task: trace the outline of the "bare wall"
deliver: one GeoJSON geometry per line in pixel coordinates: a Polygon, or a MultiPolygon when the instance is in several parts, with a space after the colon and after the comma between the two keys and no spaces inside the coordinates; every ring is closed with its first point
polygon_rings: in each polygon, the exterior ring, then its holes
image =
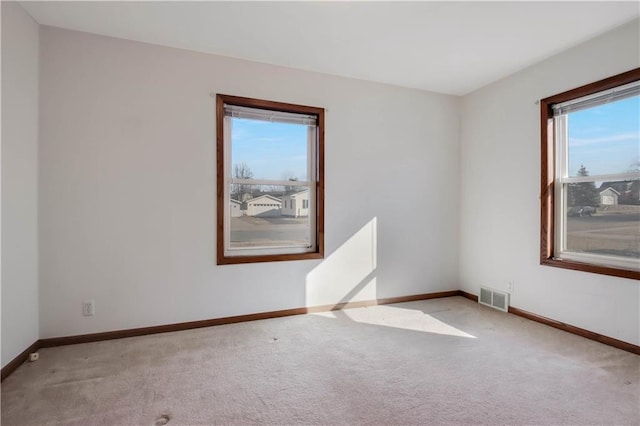
{"type": "Polygon", "coordinates": [[[509,280],[516,282],[511,301],[513,306],[635,344],[640,344],[640,287],[637,281],[539,265],[540,130],[539,125],[539,108],[534,101],[640,66],[640,47],[639,20],[630,23],[540,63],[464,97],[462,103],[461,158],[461,218],[460,225],[461,245],[460,276],[462,289],[477,294],[480,285],[506,290],[509,280]]]}
{"type": "Polygon", "coordinates": [[[2,23],[2,118],[2,180],[1,192],[2,196],[2,272],[1,276],[2,306],[1,320],[2,324],[2,366],[4,366],[39,338],[37,209],[38,151],[38,44],[39,26],[18,3],[3,1],[1,5],[2,23]]]}
{"type": "Polygon", "coordinates": [[[41,277],[41,338],[70,335],[341,302],[458,289],[459,102],[458,98],[378,84],[47,27],[41,27],[40,263],[41,277]],[[219,266],[215,265],[215,105],[210,93],[220,93],[326,107],[326,260],[219,266]],[[96,316],[81,317],[81,301],[95,298],[96,316]]]}

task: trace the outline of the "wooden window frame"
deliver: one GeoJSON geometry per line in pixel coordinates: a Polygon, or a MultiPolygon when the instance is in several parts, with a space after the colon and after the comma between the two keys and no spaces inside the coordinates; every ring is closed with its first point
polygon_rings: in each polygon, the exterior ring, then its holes
{"type": "Polygon", "coordinates": [[[640,271],[613,267],[556,258],[555,253],[555,185],[555,161],[556,149],[554,137],[555,133],[552,106],[556,104],[579,98],[627,84],[640,80],[640,67],[626,72],[545,98],[540,101],[541,153],[541,181],[540,212],[541,216],[540,237],[540,264],[549,266],[619,277],[640,280],[640,271]]]}
{"type": "Polygon", "coordinates": [[[217,265],[300,260],[317,259],[324,259],[324,131],[325,127],[324,108],[315,107],[221,94],[216,94],[216,148],[217,210],[217,265]],[[315,246],[313,251],[301,253],[290,253],[230,256],[225,255],[225,247],[224,216],[228,209],[224,200],[224,187],[225,183],[224,172],[225,151],[224,130],[224,104],[284,112],[312,115],[316,116],[318,131],[316,140],[315,159],[315,172],[315,182],[316,200],[315,223],[315,246]]]}

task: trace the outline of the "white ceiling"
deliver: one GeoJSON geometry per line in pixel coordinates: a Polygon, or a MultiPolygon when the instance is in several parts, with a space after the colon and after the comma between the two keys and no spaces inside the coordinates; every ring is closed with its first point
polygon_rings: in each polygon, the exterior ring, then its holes
{"type": "Polygon", "coordinates": [[[312,2],[23,2],[23,7],[41,24],[280,65],[456,95],[463,95],[635,18],[640,15],[640,2],[312,2]]]}

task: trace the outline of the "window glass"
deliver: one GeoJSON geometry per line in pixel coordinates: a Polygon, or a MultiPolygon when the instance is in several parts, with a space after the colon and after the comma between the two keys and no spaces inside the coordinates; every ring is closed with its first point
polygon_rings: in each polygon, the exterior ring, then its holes
{"type": "Polygon", "coordinates": [[[582,166],[591,175],[599,175],[623,173],[639,168],[640,144],[640,96],[634,96],[618,101],[604,104],[578,111],[568,114],[568,149],[569,157],[568,176],[580,176],[582,166]]]}
{"type": "Polygon", "coordinates": [[[218,264],[307,259],[323,258],[323,205],[324,183],[323,179],[324,109],[223,95],[217,95],[217,111],[218,241],[218,264]]]}
{"type": "Polygon", "coordinates": [[[284,186],[262,185],[247,185],[242,189],[245,200],[241,214],[230,218],[230,249],[243,249],[301,247],[309,247],[311,243],[311,222],[308,214],[300,214],[296,216],[283,207],[282,199],[290,191],[284,186]]]}
{"type": "Polygon", "coordinates": [[[566,238],[565,251],[619,257],[634,259],[640,259],[640,206],[637,202],[633,204],[623,204],[615,188],[623,189],[626,194],[633,192],[637,193],[640,180],[633,181],[616,181],[601,183],[598,189],[594,183],[570,184],[567,193],[567,197],[577,200],[568,207],[566,215],[566,238]],[[598,201],[588,203],[580,198],[595,197],[598,201]]]}
{"type": "Polygon", "coordinates": [[[540,100],[543,127],[542,131],[541,196],[541,264],[629,278],[640,279],[640,68],[540,100]]]}
{"type": "Polygon", "coordinates": [[[304,181],[308,180],[308,126],[301,124],[295,124],[271,122],[233,117],[232,122],[231,160],[233,167],[233,177],[246,177],[261,180],[281,180],[304,181]]]}
{"type": "Polygon", "coordinates": [[[600,261],[606,264],[608,256],[640,260],[640,179],[634,175],[640,170],[640,94],[613,102],[606,102],[565,114],[560,114],[555,118],[560,129],[567,129],[560,132],[558,141],[567,147],[567,161],[560,164],[559,176],[568,176],[560,188],[564,206],[561,219],[564,223],[560,244],[563,252],[601,255],[600,261]],[[597,176],[608,176],[607,181],[597,176]]]}

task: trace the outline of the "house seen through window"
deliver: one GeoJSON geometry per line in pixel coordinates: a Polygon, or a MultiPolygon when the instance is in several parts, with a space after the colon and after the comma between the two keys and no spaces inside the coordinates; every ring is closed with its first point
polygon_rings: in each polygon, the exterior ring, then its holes
{"type": "Polygon", "coordinates": [[[543,129],[542,187],[542,264],[635,278],[640,276],[640,71],[636,70],[542,100],[543,129]]]}
{"type": "Polygon", "coordinates": [[[222,95],[217,96],[218,211],[218,264],[321,258],[323,253],[323,159],[324,109],[222,95]]]}

